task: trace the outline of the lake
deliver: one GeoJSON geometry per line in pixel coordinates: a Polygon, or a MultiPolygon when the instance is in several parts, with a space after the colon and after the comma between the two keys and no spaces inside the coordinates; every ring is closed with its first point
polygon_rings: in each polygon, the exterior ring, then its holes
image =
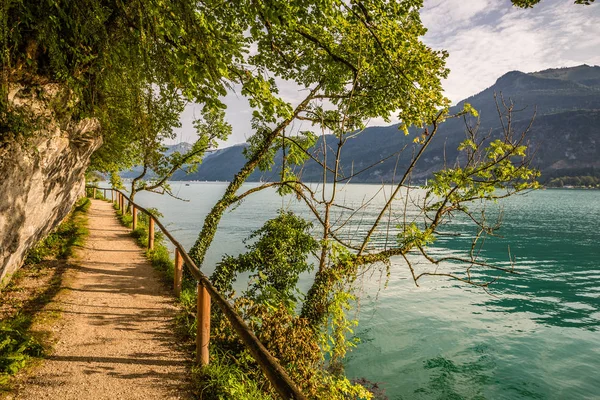
{"type": "MultiPolygon", "coordinates": [[[[362,343],[348,356],[346,374],[354,378],[366,378],[383,388],[390,399],[600,399],[600,191],[584,190],[541,190],[509,198],[501,202],[504,213],[500,237],[488,239],[481,254],[487,261],[508,267],[513,256],[518,275],[501,275],[488,294],[481,289],[441,277],[427,277],[416,287],[405,264],[396,261],[392,264],[389,282],[378,271],[366,275],[360,282],[361,299],[355,315],[360,322],[356,332],[362,343]]],[[[166,196],[140,193],[136,199],[142,206],[158,208],[172,233],[187,249],[194,243],[206,214],[225,189],[226,183],[174,183],[172,187],[175,194],[191,201],[182,202],[166,196]]],[[[292,198],[281,198],[272,191],[264,191],[251,196],[224,217],[202,270],[209,275],[222,254],[236,255],[244,250],[242,240],[283,207],[308,215],[306,209],[292,198]]],[[[461,219],[444,227],[444,231],[452,234],[437,240],[432,249],[435,254],[446,255],[459,254],[469,247],[475,231],[461,219]]],[[[359,214],[362,222],[372,219],[378,207],[386,198],[378,185],[347,185],[342,195],[345,204],[352,207],[373,196],[373,203],[359,214]]],[[[364,224],[356,223],[347,227],[355,233],[364,228],[364,224]]],[[[482,280],[496,276],[488,272],[474,272],[482,280]]],[[[375,239],[383,246],[390,236],[382,234],[375,239]]],[[[497,206],[491,206],[491,214],[498,213],[497,206]]],[[[414,259],[419,269],[423,260],[414,259]]]]}

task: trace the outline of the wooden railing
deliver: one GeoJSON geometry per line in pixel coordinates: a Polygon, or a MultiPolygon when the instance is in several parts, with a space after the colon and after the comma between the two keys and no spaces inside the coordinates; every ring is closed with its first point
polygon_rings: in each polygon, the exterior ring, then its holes
{"type": "Polygon", "coordinates": [[[120,190],[90,186],[85,187],[92,190],[94,199],[98,190],[104,191],[104,197],[108,199],[107,192],[110,191],[111,201],[117,203],[119,208],[123,213],[127,213],[127,204],[131,205],[132,223],[132,230],[137,229],[137,215],[140,211],[149,217],[149,226],[148,247],[154,249],[155,223],[175,247],[175,261],[174,290],[177,297],[181,293],[183,268],[184,264],[197,281],[197,317],[196,360],[201,365],[207,365],[209,361],[210,319],[210,309],[211,299],[216,303],[241,339],[242,342],[252,355],[274,388],[283,399],[306,399],[278,362],[258,339],[231,305],[214,287],[209,280],[200,270],[192,260],[181,244],[172,236],[161,222],[146,209],[131,201],[129,197],[120,190]]]}

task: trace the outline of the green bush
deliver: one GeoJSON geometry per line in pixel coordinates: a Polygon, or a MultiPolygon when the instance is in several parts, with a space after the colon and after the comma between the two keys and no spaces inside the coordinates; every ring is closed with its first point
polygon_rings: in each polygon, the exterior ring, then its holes
{"type": "Polygon", "coordinates": [[[27,361],[32,357],[40,357],[43,353],[43,347],[35,338],[28,333],[28,328],[31,323],[31,316],[18,315],[10,320],[0,322],[0,385],[7,383],[9,376],[14,374],[26,365],[27,361]]]}
{"type": "Polygon", "coordinates": [[[125,226],[129,228],[133,227],[132,226],[133,218],[131,214],[124,213],[124,212],[120,210],[119,211],[115,205],[115,209],[117,209],[117,213],[117,216],[121,223],[125,226]]]}
{"type": "Polygon", "coordinates": [[[154,249],[150,250],[149,248],[146,253],[152,264],[154,268],[162,272],[165,278],[170,282],[172,282],[174,278],[174,263],[171,259],[169,250],[161,243],[163,240],[155,234],[155,242],[154,249]]]}

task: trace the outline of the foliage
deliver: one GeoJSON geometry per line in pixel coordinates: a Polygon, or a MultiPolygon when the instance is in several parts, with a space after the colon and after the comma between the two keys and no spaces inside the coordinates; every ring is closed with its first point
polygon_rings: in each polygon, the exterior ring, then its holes
{"type": "Polygon", "coordinates": [[[113,207],[116,211],[117,217],[122,224],[124,226],[130,228],[132,227],[133,218],[132,215],[127,213],[120,209],[119,208],[118,203],[114,203],[116,204],[113,204],[113,207]]]}
{"type": "MultiPolygon", "coordinates": [[[[314,332],[306,319],[294,314],[283,304],[258,304],[247,298],[241,297],[234,302],[234,308],[246,321],[257,337],[287,371],[291,378],[308,398],[346,399],[351,398],[369,399],[370,395],[361,385],[353,385],[344,375],[330,373],[323,367],[325,360],[314,336],[314,332]]],[[[275,391],[264,380],[260,369],[248,351],[241,343],[226,319],[222,318],[213,318],[211,332],[213,346],[224,352],[228,357],[217,362],[235,370],[239,370],[256,382],[264,382],[260,390],[276,397],[275,391]]]]}
{"type": "Polygon", "coordinates": [[[17,110],[11,109],[7,98],[9,86],[20,83],[32,88],[52,82],[65,87],[70,109],[64,124],[87,117],[95,117],[101,120],[104,145],[94,156],[93,167],[101,171],[130,166],[138,161],[139,147],[142,143],[153,149],[166,137],[173,137],[173,127],[179,126],[178,117],[186,101],[193,100],[204,105],[206,112],[214,112],[223,107],[219,97],[225,94],[229,76],[243,56],[247,44],[242,35],[245,23],[237,20],[243,17],[232,4],[218,0],[201,3],[189,0],[166,2],[149,2],[138,0],[123,3],[109,0],[86,0],[75,2],[68,0],[8,0],[1,3],[0,35],[2,78],[0,84],[0,120],[3,132],[24,133],[17,110]]]}
{"type": "MultiPolygon", "coordinates": [[[[516,6],[522,8],[532,8],[542,0],[511,0],[512,4],[516,6]]],[[[596,0],[574,0],[574,4],[585,5],[591,5],[596,0]]]]}
{"type": "Polygon", "coordinates": [[[596,187],[600,187],[600,178],[596,176],[585,175],[583,176],[565,176],[554,178],[547,182],[545,186],[552,187],[596,187]]]}
{"type": "Polygon", "coordinates": [[[246,400],[269,400],[277,398],[263,392],[259,386],[258,381],[244,372],[234,364],[228,362],[228,358],[226,354],[221,355],[217,352],[213,357],[210,364],[204,367],[196,367],[192,370],[193,376],[193,380],[198,399],[219,400],[235,399],[246,400]]]}
{"type": "MultiPolygon", "coordinates": [[[[179,124],[178,117],[181,110],[169,105],[165,108],[171,113],[172,122],[159,130],[150,128],[140,136],[136,143],[136,153],[131,162],[143,167],[141,173],[132,179],[130,195],[132,201],[138,191],[149,191],[157,193],[166,193],[174,197],[168,181],[178,169],[184,169],[186,173],[194,172],[208,149],[215,148],[218,140],[225,140],[231,132],[231,126],[224,121],[225,113],[221,110],[203,110],[203,117],[194,122],[197,132],[198,138],[187,152],[183,153],[176,151],[168,155],[165,152],[167,147],[162,144],[165,138],[173,138],[172,126],[179,124]],[[149,180],[147,175],[150,171],[155,175],[149,180]]],[[[157,106],[152,106],[146,113],[157,119],[157,106]]]]}
{"type": "Polygon", "coordinates": [[[105,196],[104,195],[104,190],[98,188],[98,187],[95,181],[92,187],[86,187],[86,197],[88,198],[92,198],[102,200],[106,200],[105,196]],[[94,187],[96,187],[96,192],[94,197],[94,195],[94,187]]]}
{"type": "Polygon", "coordinates": [[[99,173],[95,171],[87,171],[85,175],[85,181],[94,185],[95,186],[97,186],[98,182],[103,181],[104,177],[99,173]]]}
{"type": "Polygon", "coordinates": [[[43,352],[43,347],[32,335],[27,332],[27,329],[30,324],[30,317],[26,316],[19,315],[7,321],[0,321],[0,386],[7,384],[9,376],[14,374],[24,367],[31,357],[40,357],[43,352]]]}
{"type": "Polygon", "coordinates": [[[358,321],[353,319],[348,319],[348,312],[352,309],[352,305],[358,299],[348,290],[344,280],[340,280],[344,284],[338,284],[336,288],[331,291],[331,300],[327,310],[328,322],[326,330],[322,331],[319,340],[320,346],[323,352],[329,356],[329,363],[328,370],[337,376],[343,376],[344,369],[343,362],[348,351],[355,347],[361,341],[355,337],[348,341],[349,336],[354,334],[353,328],[358,325],[358,321]]]}
{"type": "Polygon", "coordinates": [[[312,224],[304,220],[291,212],[280,211],[277,217],[266,222],[264,226],[252,233],[244,242],[255,241],[247,245],[248,251],[236,257],[227,256],[218,264],[212,277],[215,286],[223,293],[231,293],[233,288],[233,281],[239,273],[250,272],[250,285],[242,296],[260,304],[270,305],[283,303],[289,310],[293,311],[298,300],[297,291],[297,285],[300,274],[313,270],[313,266],[307,262],[307,256],[318,248],[318,243],[309,233],[312,224]]]}
{"type": "Polygon", "coordinates": [[[109,181],[111,185],[111,188],[122,190],[125,188],[121,178],[118,172],[118,171],[113,170],[112,172],[111,170],[109,177],[109,181]]]}
{"type": "MultiPolygon", "coordinates": [[[[368,394],[361,386],[353,385],[341,374],[332,374],[322,367],[326,364],[321,348],[309,321],[297,314],[297,303],[300,297],[296,294],[299,275],[314,268],[307,261],[307,257],[319,247],[317,241],[308,233],[312,225],[290,212],[280,211],[279,215],[251,234],[246,241],[255,240],[247,246],[249,251],[237,257],[225,256],[212,276],[215,286],[226,295],[233,297],[233,282],[239,273],[250,272],[251,276],[248,289],[235,299],[234,307],[258,338],[286,369],[292,379],[309,398],[346,398],[344,393],[352,398],[369,398],[368,394]]],[[[248,351],[244,347],[228,322],[219,312],[213,312],[211,333],[213,345],[229,357],[217,360],[222,368],[226,365],[258,382],[262,380],[260,370],[248,351]]],[[[327,349],[335,360],[342,358],[345,347],[331,344],[345,335],[349,327],[339,320],[346,321],[343,308],[339,313],[333,315],[333,326],[344,326],[331,336],[326,335],[327,349]]],[[[268,385],[263,385],[261,389],[275,395],[268,385]]],[[[347,304],[347,296],[339,302],[347,304]]]]}
{"type": "MultiPolygon", "coordinates": [[[[244,181],[255,168],[268,169],[273,162],[274,151],[287,141],[298,148],[297,153],[306,153],[307,149],[301,146],[313,144],[315,132],[330,131],[341,137],[347,132],[363,128],[370,118],[380,117],[387,121],[400,109],[399,116],[406,126],[414,125],[421,126],[435,116],[440,108],[446,108],[449,102],[442,96],[440,79],[448,75],[444,63],[446,53],[434,51],[423,44],[418,38],[426,32],[419,18],[420,1],[385,2],[381,1],[347,3],[327,0],[314,7],[295,2],[281,1],[248,5],[247,9],[255,19],[249,27],[249,42],[256,44],[256,52],[247,59],[257,68],[254,75],[245,70],[241,77],[242,95],[250,95],[250,105],[254,108],[252,126],[255,133],[250,140],[250,148],[246,153],[248,161],[232,181],[221,201],[217,203],[205,221],[204,227],[190,253],[197,265],[201,265],[223,212],[239,199],[234,195],[244,181]],[[293,108],[277,97],[276,81],[270,77],[271,72],[282,79],[296,83],[305,95],[293,108]],[[295,135],[285,134],[295,121],[306,121],[315,128],[295,135]]],[[[288,150],[286,160],[296,163],[301,159],[288,150]]],[[[286,180],[293,180],[293,175],[287,173],[286,180]]]]}

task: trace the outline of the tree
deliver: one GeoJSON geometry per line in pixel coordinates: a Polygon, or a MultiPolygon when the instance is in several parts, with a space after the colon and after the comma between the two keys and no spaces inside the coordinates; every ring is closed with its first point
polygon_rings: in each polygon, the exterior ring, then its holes
{"type": "MultiPolygon", "coordinates": [[[[531,8],[535,6],[536,4],[540,3],[541,0],[511,0],[512,4],[516,6],[522,8],[531,8]]],[[[596,0],[574,0],[574,4],[585,5],[591,5],[596,0]]]]}
{"type": "MultiPolygon", "coordinates": [[[[201,232],[189,254],[200,267],[225,211],[253,193],[274,186],[282,195],[293,193],[308,207],[319,227],[314,281],[298,311],[283,300],[278,306],[276,299],[289,299],[289,291],[278,284],[274,274],[264,273],[269,264],[255,259],[257,248],[263,248],[261,240],[244,256],[223,259],[212,278],[221,289],[232,296],[231,283],[238,273],[250,270],[257,275],[245,295],[235,300],[238,309],[254,327],[257,334],[291,372],[292,376],[306,392],[316,396],[326,391],[328,398],[339,398],[343,387],[350,386],[341,373],[341,361],[349,344],[346,338],[353,324],[345,316],[353,298],[352,286],[357,276],[374,265],[389,265],[391,257],[401,257],[413,273],[416,284],[421,277],[439,273],[415,271],[410,259],[416,252],[435,265],[451,261],[466,266],[465,273],[447,272],[446,276],[486,288],[489,282],[478,282],[469,275],[472,268],[485,267],[511,273],[510,268],[496,267],[478,259],[476,251],[454,260],[432,258],[426,250],[439,233],[439,229],[454,213],[462,213],[473,220],[479,229],[478,238],[497,229],[469,210],[469,203],[478,199],[495,199],[536,186],[536,172],[528,167],[523,134],[515,134],[511,127],[512,104],[500,101],[499,115],[506,124],[506,130],[497,136],[478,137],[476,127],[469,126],[468,135],[460,146],[461,157],[437,174],[428,189],[428,195],[419,206],[419,218],[404,218],[388,247],[382,249],[372,246],[373,237],[381,234],[381,226],[393,209],[393,200],[400,198],[407,203],[412,170],[436,135],[439,126],[445,119],[477,112],[468,107],[458,116],[447,116],[448,101],[440,95],[440,80],[447,72],[444,66],[445,53],[432,51],[418,40],[424,31],[419,18],[419,2],[327,2],[319,7],[299,7],[293,2],[252,3],[248,8],[255,12],[262,26],[254,26],[249,33],[257,51],[249,59],[257,69],[256,75],[241,75],[242,94],[249,94],[269,102],[249,101],[254,108],[253,128],[256,133],[250,140],[246,163],[234,178],[206,218],[201,232]],[[422,128],[413,148],[390,150],[390,157],[411,154],[407,169],[400,174],[387,203],[362,237],[347,241],[338,236],[337,210],[349,208],[336,199],[339,186],[361,172],[342,171],[339,162],[345,144],[361,132],[368,120],[374,117],[389,118],[396,111],[403,123],[402,129],[407,135],[409,125],[422,128]],[[277,151],[282,151],[281,179],[238,193],[243,183],[256,168],[272,169],[277,151]],[[305,97],[295,105],[288,105],[276,96],[276,81],[268,78],[270,73],[297,84],[305,97]],[[318,191],[301,181],[298,167],[309,158],[318,163],[323,169],[323,184],[318,191]],[[330,355],[326,368],[322,357],[316,357],[304,346],[308,340],[330,355]],[[334,134],[334,144],[323,141],[323,149],[312,149],[317,137],[334,134]],[[311,130],[294,131],[291,126],[300,121],[310,124],[311,130]],[[311,361],[299,368],[298,358],[311,361]],[[279,344],[288,337],[285,352],[279,344]],[[321,384],[315,383],[310,376],[317,376],[321,384]],[[290,341],[298,346],[295,354],[290,341]],[[293,341],[290,332],[297,332],[293,341]]],[[[285,228],[270,232],[269,243],[286,243],[304,231],[289,224],[285,228]]],[[[214,334],[224,340],[224,347],[241,351],[219,319],[214,334]]],[[[280,274],[289,270],[288,280],[293,283],[297,264],[288,261],[287,268],[277,268],[280,274]]],[[[274,219],[254,235],[261,235],[266,227],[283,221],[274,219]]],[[[238,360],[248,359],[238,352],[238,360]]],[[[311,253],[307,248],[302,257],[311,253]]]]}
{"type": "MultiPolygon", "coordinates": [[[[349,5],[330,0],[318,8],[300,8],[294,3],[282,1],[260,6],[249,4],[247,8],[255,12],[264,27],[251,29],[251,39],[257,46],[257,53],[249,58],[257,66],[258,74],[242,76],[242,94],[253,94],[250,105],[254,107],[252,126],[256,133],[249,141],[251,146],[247,153],[248,162],[233,179],[225,194],[208,216],[198,240],[190,252],[200,266],[223,213],[230,206],[242,198],[235,193],[256,167],[269,168],[276,150],[283,141],[293,141],[306,146],[314,143],[315,135],[309,131],[302,132],[294,138],[286,137],[285,132],[295,121],[307,121],[320,129],[330,129],[338,134],[363,128],[370,118],[381,117],[388,120],[398,109],[405,127],[412,125],[422,126],[426,121],[430,121],[449,103],[441,94],[440,78],[447,75],[444,65],[445,53],[431,50],[417,39],[426,32],[420,22],[418,11],[419,1],[407,1],[396,4],[374,1],[367,8],[360,2],[349,5]],[[269,73],[276,73],[280,78],[295,82],[306,95],[295,107],[276,97],[277,90],[275,80],[267,78],[269,73]]],[[[289,161],[297,162],[309,156],[300,146],[290,146],[289,161]]]]}
{"type": "Polygon", "coordinates": [[[0,88],[0,115],[1,131],[26,137],[28,131],[36,131],[22,122],[17,109],[7,102],[9,88],[19,84],[34,87],[50,83],[58,84],[67,89],[68,96],[56,108],[66,116],[66,122],[90,117],[99,119],[102,125],[104,145],[94,158],[92,167],[100,171],[109,171],[130,166],[138,153],[135,142],[150,131],[143,124],[148,121],[144,100],[157,104],[176,106],[161,115],[152,115],[156,141],[177,123],[177,116],[183,102],[191,100],[202,104],[208,113],[224,108],[218,97],[225,95],[228,86],[237,80],[238,64],[243,61],[247,48],[243,33],[248,24],[228,1],[197,2],[190,0],[166,2],[95,0],[72,1],[66,0],[35,1],[31,0],[10,0],[2,2],[0,25],[2,80],[0,88]]]}
{"type": "MultiPolygon", "coordinates": [[[[140,191],[147,191],[169,195],[176,198],[167,182],[177,170],[184,169],[188,173],[195,171],[207,150],[216,148],[217,139],[225,140],[231,131],[231,126],[224,121],[224,112],[220,110],[208,110],[202,119],[195,121],[198,137],[189,150],[183,153],[176,151],[169,155],[165,154],[167,148],[163,144],[165,139],[175,139],[171,126],[167,125],[164,131],[157,134],[154,126],[144,134],[140,135],[137,142],[138,156],[131,162],[142,167],[141,173],[132,179],[130,193],[131,201],[134,201],[135,195],[140,191]]],[[[150,118],[154,118],[159,114],[155,111],[159,108],[154,103],[147,114],[150,118]]],[[[178,112],[173,121],[173,125],[178,124],[178,112]]],[[[167,109],[172,112],[173,108],[167,105],[167,109]]]]}

